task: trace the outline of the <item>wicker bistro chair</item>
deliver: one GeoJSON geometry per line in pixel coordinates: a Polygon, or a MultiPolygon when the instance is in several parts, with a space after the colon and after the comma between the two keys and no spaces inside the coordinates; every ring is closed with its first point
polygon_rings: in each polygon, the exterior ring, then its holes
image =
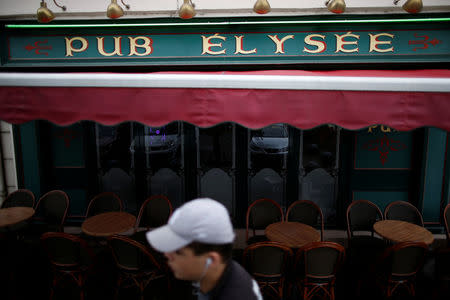
{"type": "Polygon", "coordinates": [[[444,210],[443,216],[446,234],[447,238],[447,242],[446,247],[438,248],[434,251],[435,259],[435,270],[436,288],[434,291],[435,294],[433,298],[436,299],[446,299],[445,295],[450,295],[450,204],[447,204],[444,210]],[[441,294],[441,297],[437,296],[441,294]]]}
{"type": "Polygon", "coordinates": [[[347,224],[347,233],[349,244],[351,248],[365,248],[374,249],[372,248],[382,249],[386,246],[383,240],[374,236],[374,232],[373,225],[378,221],[383,220],[383,216],[380,209],[372,202],[365,200],[356,200],[349,205],[346,212],[347,224]]]}
{"type": "Polygon", "coordinates": [[[424,226],[423,221],[422,215],[416,207],[410,203],[405,201],[395,201],[386,206],[384,211],[384,215],[386,220],[397,220],[409,222],[420,226],[424,226]]]}
{"type": "Polygon", "coordinates": [[[34,194],[30,191],[26,189],[18,189],[8,195],[2,204],[1,208],[15,207],[19,206],[20,207],[32,207],[33,209],[35,202],[35,198],[34,194]]]}
{"type": "Polygon", "coordinates": [[[260,199],[256,200],[248,207],[246,215],[246,240],[247,244],[251,244],[257,242],[263,241],[267,241],[267,237],[264,235],[256,235],[256,230],[263,230],[270,224],[284,220],[284,215],[282,209],[278,203],[271,199],[265,198],[260,199]],[[253,231],[253,236],[249,238],[249,231],[253,231]]]}
{"type": "Polygon", "coordinates": [[[264,296],[275,297],[279,299],[283,299],[286,281],[288,274],[288,269],[292,261],[293,253],[290,248],[275,242],[258,242],[246,247],[243,254],[243,262],[245,267],[258,283],[264,296]]]}
{"type": "Polygon", "coordinates": [[[123,204],[121,199],[115,194],[111,192],[104,192],[95,196],[90,202],[87,208],[86,217],[87,218],[101,213],[113,211],[123,211],[123,204]]]}
{"type": "Polygon", "coordinates": [[[80,299],[84,299],[84,287],[87,275],[92,263],[94,255],[84,240],[77,236],[66,233],[58,232],[46,232],[41,237],[41,241],[44,249],[48,256],[53,272],[53,278],[51,288],[50,299],[53,298],[55,288],[67,278],[71,279],[77,285],[80,290],[80,299]]]}
{"type": "Polygon", "coordinates": [[[411,296],[415,296],[415,282],[414,282],[416,275],[423,266],[428,247],[425,243],[417,242],[401,242],[403,243],[398,243],[386,249],[379,261],[376,268],[377,281],[383,288],[384,296],[391,297],[398,288],[402,286],[406,288],[406,290],[411,296]]]}
{"type": "Polygon", "coordinates": [[[37,230],[42,233],[47,232],[64,232],[63,228],[66,217],[68,212],[69,206],[69,198],[65,192],[60,190],[52,190],[42,196],[39,200],[36,206],[36,212],[33,218],[33,231],[37,230]]]}
{"type": "Polygon", "coordinates": [[[156,260],[147,247],[136,241],[128,237],[115,235],[108,238],[108,245],[111,250],[116,266],[119,271],[119,275],[117,281],[116,298],[118,297],[120,288],[135,287],[139,289],[140,295],[140,299],[144,299],[144,291],[152,281],[162,278],[166,278],[168,289],[169,287],[169,283],[166,269],[156,260]]]}
{"type": "Polygon", "coordinates": [[[313,242],[297,250],[294,266],[296,269],[296,282],[299,289],[302,292],[304,300],[308,300],[322,293],[323,299],[328,298],[331,300],[335,300],[335,288],[336,274],[343,263],[345,259],[345,250],[342,245],[332,242],[313,242]]]}
{"type": "Polygon", "coordinates": [[[166,224],[169,218],[173,211],[172,205],[170,201],[166,196],[162,195],[153,195],[145,200],[141,206],[138,217],[136,221],[136,229],[139,227],[144,227],[148,230],[151,228],[155,228],[166,224]]]}
{"type": "MultiPolygon", "coordinates": [[[[35,203],[35,198],[34,194],[30,191],[26,189],[18,189],[7,196],[2,204],[1,208],[20,207],[28,207],[33,208],[35,203]]],[[[29,220],[23,221],[8,227],[8,231],[3,228],[0,228],[0,235],[3,236],[7,232],[14,232],[17,238],[22,239],[28,230],[29,220]]]]}
{"type": "Polygon", "coordinates": [[[173,211],[172,205],[170,201],[166,196],[162,195],[153,195],[145,200],[142,204],[135,224],[134,233],[132,238],[137,241],[145,245],[149,245],[145,236],[146,232],[152,228],[159,227],[167,223],[169,218],[173,211]],[[145,228],[145,230],[141,230],[141,228],[145,228]]]}
{"type": "Polygon", "coordinates": [[[323,241],[324,226],[323,215],[321,208],[315,203],[309,200],[297,200],[291,204],[288,208],[286,215],[286,221],[290,221],[290,222],[294,221],[306,224],[320,230],[321,234],[321,240],[323,241]]]}
{"type": "Polygon", "coordinates": [[[386,242],[382,239],[375,236],[373,226],[376,222],[382,220],[383,216],[381,210],[374,203],[367,200],[355,200],[347,207],[346,216],[347,220],[348,250],[347,261],[352,273],[357,275],[355,277],[357,282],[356,295],[359,295],[362,284],[371,284],[372,280],[371,271],[373,268],[373,264],[383,252],[386,247],[386,242]]]}

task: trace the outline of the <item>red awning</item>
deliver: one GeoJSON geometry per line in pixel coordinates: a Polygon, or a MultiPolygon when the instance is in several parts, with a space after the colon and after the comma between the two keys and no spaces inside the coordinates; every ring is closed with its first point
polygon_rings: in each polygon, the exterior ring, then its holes
{"type": "Polygon", "coordinates": [[[0,73],[0,119],[10,123],[18,124],[33,120],[47,120],[64,126],[82,120],[92,120],[109,125],[127,121],[135,121],[152,126],[162,126],[172,121],[181,120],[203,127],[213,126],[219,123],[232,121],[250,128],[259,128],[275,123],[287,123],[304,130],[323,124],[335,124],[348,129],[357,129],[376,124],[383,124],[399,130],[409,130],[424,126],[432,126],[450,130],[450,70],[379,71],[333,71],[323,72],[289,71],[219,72],[165,72],[145,74],[89,73],[0,73]]]}

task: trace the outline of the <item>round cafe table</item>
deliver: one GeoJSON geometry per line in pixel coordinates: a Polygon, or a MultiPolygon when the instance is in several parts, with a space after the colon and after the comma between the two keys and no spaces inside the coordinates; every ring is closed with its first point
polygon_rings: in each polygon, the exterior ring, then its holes
{"type": "Polygon", "coordinates": [[[321,237],[319,231],[312,227],[308,225],[302,223],[296,222],[278,222],[268,225],[265,230],[265,234],[270,241],[278,242],[292,248],[300,248],[305,245],[311,242],[320,241],[321,237]]]}
{"type": "Polygon", "coordinates": [[[396,243],[401,242],[423,242],[428,245],[429,245],[433,242],[434,238],[432,233],[423,227],[408,222],[395,220],[383,220],[377,222],[373,225],[374,231],[382,237],[396,243]]]}
{"type": "Polygon", "coordinates": [[[34,215],[35,211],[33,208],[29,207],[11,207],[7,208],[4,208],[0,209],[0,227],[6,227],[11,226],[26,220],[30,218],[34,215]]]}
{"type": "Polygon", "coordinates": [[[84,233],[91,236],[100,237],[106,237],[125,232],[134,227],[136,219],[135,215],[125,212],[106,212],[91,217],[85,220],[82,225],[81,228],[84,233]]]}

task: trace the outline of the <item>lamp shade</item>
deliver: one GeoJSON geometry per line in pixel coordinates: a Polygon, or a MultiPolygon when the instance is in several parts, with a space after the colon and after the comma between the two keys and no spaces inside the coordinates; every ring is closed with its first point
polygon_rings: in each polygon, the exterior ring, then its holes
{"type": "Polygon", "coordinates": [[[268,0],[257,0],[253,8],[254,12],[258,13],[259,14],[265,14],[271,11],[271,8],[269,3],[268,0]]]}
{"type": "Polygon", "coordinates": [[[189,19],[193,18],[196,14],[194,7],[191,1],[192,0],[184,0],[184,2],[182,6],[180,7],[179,12],[179,17],[183,19],[189,19]]]}
{"type": "Polygon", "coordinates": [[[43,1],[40,3],[40,7],[37,11],[37,21],[40,23],[47,23],[51,22],[54,18],[55,17],[52,11],[47,8],[47,5],[45,1],[43,1]]]}
{"type": "Polygon", "coordinates": [[[330,0],[326,2],[327,7],[329,11],[338,14],[342,13],[345,11],[346,5],[344,0],[330,0]]]}
{"type": "Polygon", "coordinates": [[[406,12],[411,13],[418,13],[422,10],[423,6],[422,0],[408,0],[402,7],[406,12]]]}
{"type": "Polygon", "coordinates": [[[117,0],[111,0],[111,2],[108,6],[107,11],[107,17],[114,19],[122,17],[124,13],[123,9],[117,4],[117,0]]]}

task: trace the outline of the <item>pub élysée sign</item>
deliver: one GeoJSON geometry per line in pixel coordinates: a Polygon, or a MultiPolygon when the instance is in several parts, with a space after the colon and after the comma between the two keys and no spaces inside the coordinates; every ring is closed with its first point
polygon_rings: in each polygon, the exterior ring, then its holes
{"type": "Polygon", "coordinates": [[[44,31],[32,34],[9,32],[6,37],[7,58],[3,59],[3,66],[79,65],[178,65],[201,64],[263,64],[306,63],[391,62],[450,61],[450,29],[401,29],[389,30],[385,29],[349,30],[303,30],[299,26],[265,31],[248,28],[239,31],[221,30],[205,32],[154,32],[146,32],[141,28],[116,33],[111,31],[100,33],[90,30],[84,34],[79,32],[44,31]]]}

